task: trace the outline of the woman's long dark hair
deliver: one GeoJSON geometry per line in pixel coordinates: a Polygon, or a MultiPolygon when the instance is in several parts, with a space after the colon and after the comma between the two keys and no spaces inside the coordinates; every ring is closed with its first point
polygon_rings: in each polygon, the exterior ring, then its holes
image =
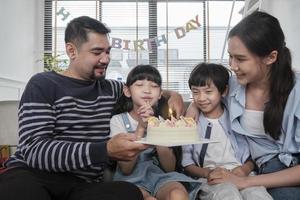
{"type": "Polygon", "coordinates": [[[285,37],[278,20],[274,17],[264,12],[256,11],[246,17],[235,26],[229,33],[229,38],[236,36],[242,41],[249,51],[260,57],[268,56],[272,51],[276,50],[278,53],[276,62],[274,62],[270,68],[269,75],[270,88],[269,95],[269,100],[264,109],[264,120],[263,120],[265,132],[269,134],[273,138],[277,140],[281,134],[283,114],[286,103],[290,92],[294,85],[295,79],[295,75],[292,69],[291,62],[291,56],[290,51],[286,46],[285,37]]]}

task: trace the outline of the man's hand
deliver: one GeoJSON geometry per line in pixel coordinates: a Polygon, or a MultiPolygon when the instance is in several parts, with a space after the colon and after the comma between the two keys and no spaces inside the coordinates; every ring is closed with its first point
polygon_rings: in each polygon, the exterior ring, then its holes
{"type": "Polygon", "coordinates": [[[108,156],[116,160],[125,161],[129,161],[134,159],[138,153],[139,153],[149,147],[149,145],[142,144],[136,143],[133,141],[137,140],[137,136],[134,134],[129,134],[121,133],[112,137],[107,143],[107,148],[108,156]]]}
{"type": "MultiPolygon", "coordinates": [[[[184,102],[182,97],[179,93],[172,91],[168,91],[169,98],[168,100],[168,104],[169,108],[172,108],[170,109],[175,110],[176,116],[176,118],[178,118],[183,115],[184,115],[185,109],[185,107],[184,102]]],[[[166,91],[164,91],[163,93],[164,95],[166,91]]]]}
{"type": "Polygon", "coordinates": [[[197,122],[200,114],[198,109],[194,102],[191,102],[186,111],[186,115],[184,116],[189,117],[191,117],[197,122]]]}

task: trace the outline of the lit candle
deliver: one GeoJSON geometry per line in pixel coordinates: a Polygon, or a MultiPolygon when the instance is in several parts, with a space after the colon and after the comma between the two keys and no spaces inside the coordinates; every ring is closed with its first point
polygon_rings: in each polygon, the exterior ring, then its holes
{"type": "Polygon", "coordinates": [[[173,112],[171,108],[169,108],[169,114],[170,120],[173,115],[173,112]]]}
{"type": "Polygon", "coordinates": [[[173,121],[176,119],[176,115],[175,111],[173,111],[170,107],[169,110],[169,118],[172,122],[173,121]]]}

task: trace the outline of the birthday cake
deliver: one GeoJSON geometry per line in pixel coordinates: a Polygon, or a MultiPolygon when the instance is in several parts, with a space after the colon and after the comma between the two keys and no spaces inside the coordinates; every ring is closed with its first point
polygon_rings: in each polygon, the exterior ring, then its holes
{"type": "Polygon", "coordinates": [[[199,140],[199,137],[197,133],[197,127],[195,122],[192,118],[182,117],[178,118],[180,119],[176,119],[172,116],[170,121],[168,118],[167,120],[161,119],[163,118],[150,117],[148,121],[148,123],[146,139],[148,142],[171,143],[194,142],[199,140]]]}

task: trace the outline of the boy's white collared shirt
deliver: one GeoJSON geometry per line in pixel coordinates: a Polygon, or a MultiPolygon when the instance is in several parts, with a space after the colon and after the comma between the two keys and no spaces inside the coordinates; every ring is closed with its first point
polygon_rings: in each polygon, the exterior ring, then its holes
{"type": "Polygon", "coordinates": [[[210,139],[221,141],[218,143],[212,143],[208,145],[206,153],[204,160],[203,167],[206,168],[214,169],[218,167],[227,168],[225,169],[231,170],[237,166],[241,166],[241,162],[239,162],[235,156],[235,153],[231,144],[231,142],[221,125],[218,119],[207,119],[210,123],[212,128],[211,131],[211,135],[210,139]]]}

